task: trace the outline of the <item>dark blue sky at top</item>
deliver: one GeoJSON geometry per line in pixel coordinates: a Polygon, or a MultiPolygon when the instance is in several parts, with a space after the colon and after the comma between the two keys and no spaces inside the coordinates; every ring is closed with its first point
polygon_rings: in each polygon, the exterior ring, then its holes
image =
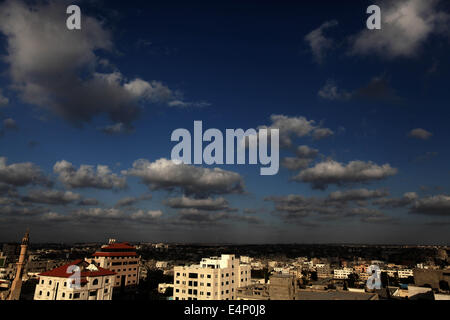
{"type": "MultiPolygon", "coordinates": [[[[401,197],[404,192],[420,192],[420,186],[440,187],[439,194],[446,194],[450,191],[449,142],[450,133],[448,100],[449,56],[449,37],[430,36],[414,57],[387,58],[376,55],[352,55],[348,54],[349,36],[365,29],[367,1],[159,1],[88,1],[79,3],[83,13],[103,20],[106,29],[112,30],[115,51],[111,52],[98,51],[99,56],[107,58],[129,79],[157,80],[182,93],[185,101],[205,101],[211,105],[204,107],[172,108],[155,104],[143,104],[142,116],[133,122],[134,133],[110,136],[101,133],[96,128],[113,123],[104,115],[78,127],[45,110],[23,102],[13,89],[8,89],[11,82],[7,74],[8,64],[0,62],[0,87],[11,103],[0,111],[1,119],[12,118],[18,123],[19,130],[7,130],[0,139],[0,156],[8,157],[8,163],[31,161],[50,173],[56,161],[64,159],[78,166],[82,164],[106,164],[116,173],[130,167],[135,160],[142,158],[154,161],[160,158],[169,158],[174,143],[170,142],[171,132],[179,127],[193,131],[193,120],[202,120],[204,128],[255,128],[261,125],[270,125],[270,115],[303,116],[333,130],[336,135],[318,142],[308,137],[296,139],[294,144],[315,147],[323,155],[344,163],[355,160],[370,161],[381,165],[387,163],[398,169],[398,174],[381,181],[354,186],[371,189],[388,188],[392,197],[401,197]],[[374,99],[328,100],[319,98],[318,92],[330,78],[343,90],[355,91],[367,85],[375,77],[383,77],[399,99],[395,101],[382,101],[374,99]],[[315,62],[304,36],[330,19],[340,23],[325,33],[337,42],[321,64],[315,62]],[[433,133],[432,138],[426,141],[408,138],[406,133],[415,128],[423,128],[433,133]],[[437,156],[421,161],[416,159],[428,152],[436,152],[437,156]],[[30,141],[39,142],[35,147],[28,147],[30,141]],[[428,72],[434,65],[438,66],[434,72],[428,72]],[[45,115],[46,121],[37,120],[45,115]]],[[[432,238],[418,237],[422,242],[445,242],[444,229],[438,229],[438,236],[421,224],[449,217],[427,217],[409,214],[404,210],[392,210],[393,214],[403,219],[399,227],[363,225],[365,236],[355,221],[347,229],[344,222],[338,222],[332,231],[293,229],[269,213],[272,203],[263,200],[265,196],[294,194],[325,196],[332,191],[345,188],[330,186],[326,191],[314,190],[308,184],[289,181],[294,174],[281,166],[278,175],[271,177],[259,176],[259,166],[220,166],[226,170],[236,171],[243,176],[248,194],[227,196],[234,208],[268,208],[263,214],[268,224],[287,231],[284,239],[282,231],[266,236],[258,234],[241,238],[245,242],[310,241],[353,242],[415,242],[410,234],[424,232],[432,238]]],[[[141,194],[149,190],[136,178],[128,177],[129,189],[124,191],[76,190],[84,196],[94,195],[109,207],[122,197],[141,194]]],[[[157,190],[152,201],[141,206],[147,209],[165,209],[161,202],[169,193],[157,190]]],[[[138,236],[152,240],[189,240],[191,236],[164,238],[164,233],[148,238],[143,230],[138,236]]],[[[0,55],[6,54],[6,38],[1,36],[0,55]]],[[[224,237],[193,240],[210,241],[232,241],[224,237]]],[[[281,150],[280,157],[291,155],[285,150],[281,150]]]]}

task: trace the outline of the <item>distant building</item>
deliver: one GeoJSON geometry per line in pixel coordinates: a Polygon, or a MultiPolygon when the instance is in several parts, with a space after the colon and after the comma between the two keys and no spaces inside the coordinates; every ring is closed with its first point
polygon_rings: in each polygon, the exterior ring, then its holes
{"type": "Polygon", "coordinates": [[[331,269],[329,264],[316,264],[315,268],[316,266],[317,277],[322,279],[325,278],[329,278],[333,277],[333,274],[331,273],[331,269]]]}
{"type": "Polygon", "coordinates": [[[337,279],[348,279],[348,275],[352,274],[354,269],[345,267],[340,269],[335,269],[334,272],[334,278],[337,279]]]}
{"type": "Polygon", "coordinates": [[[402,269],[397,271],[399,279],[400,278],[404,278],[413,277],[414,275],[414,273],[412,269],[402,269]]]}
{"type": "Polygon", "coordinates": [[[419,269],[415,269],[413,270],[415,284],[418,286],[428,286],[434,289],[439,289],[446,285],[447,289],[450,284],[450,270],[441,270],[419,269]]]}
{"type": "Polygon", "coordinates": [[[294,300],[296,293],[296,278],[292,275],[274,275],[270,277],[269,294],[271,300],[294,300]]]}
{"type": "Polygon", "coordinates": [[[109,244],[104,246],[98,251],[93,254],[93,259],[100,267],[111,270],[116,273],[114,281],[114,287],[118,288],[119,287],[123,288],[135,286],[139,283],[139,266],[140,258],[136,252],[136,248],[128,243],[118,243],[112,242],[109,244]]]}
{"type": "Polygon", "coordinates": [[[216,257],[206,258],[202,259],[199,265],[183,266],[178,266],[174,267],[174,300],[235,300],[237,288],[246,286],[251,283],[251,270],[249,265],[240,263],[240,259],[231,254],[222,254],[220,258],[216,257]]]}
{"type": "Polygon", "coordinates": [[[157,269],[164,269],[168,267],[168,262],[166,261],[157,261],[155,266],[156,266],[157,269]]]}
{"type": "Polygon", "coordinates": [[[80,259],[68,264],[43,273],[39,274],[39,282],[35,289],[34,300],[111,300],[112,296],[115,273],[109,270],[97,266],[84,260],[80,259]],[[67,273],[69,266],[78,266],[80,274],[79,286],[77,286],[76,273],[67,273]]]}
{"type": "Polygon", "coordinates": [[[245,287],[241,287],[237,289],[236,298],[236,300],[269,300],[270,298],[269,289],[269,285],[265,284],[257,283],[259,284],[253,284],[245,287]]]}

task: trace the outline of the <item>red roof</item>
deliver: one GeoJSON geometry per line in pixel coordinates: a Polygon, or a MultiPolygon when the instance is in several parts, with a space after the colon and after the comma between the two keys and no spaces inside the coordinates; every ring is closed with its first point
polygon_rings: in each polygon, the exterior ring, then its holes
{"type": "Polygon", "coordinates": [[[74,274],[72,273],[67,273],[68,266],[76,265],[80,267],[81,277],[93,277],[102,276],[115,275],[116,273],[107,269],[102,268],[97,266],[98,270],[94,271],[90,271],[89,269],[85,269],[89,266],[89,262],[79,259],[72,262],[62,266],[49,271],[44,272],[39,274],[39,276],[44,276],[57,277],[68,278],[74,274]]]}
{"type": "Polygon", "coordinates": [[[132,250],[136,249],[135,247],[130,245],[129,243],[125,242],[123,243],[112,243],[107,245],[101,248],[104,249],[126,249],[124,250],[134,249],[132,250]]]}
{"type": "Polygon", "coordinates": [[[95,257],[101,257],[124,256],[135,256],[138,254],[135,252],[96,252],[92,255],[95,257]]]}

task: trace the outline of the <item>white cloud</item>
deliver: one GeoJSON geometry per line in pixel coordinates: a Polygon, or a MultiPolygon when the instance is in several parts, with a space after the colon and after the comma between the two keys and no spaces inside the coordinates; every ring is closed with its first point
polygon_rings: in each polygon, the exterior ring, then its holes
{"type": "Polygon", "coordinates": [[[388,164],[378,165],[371,162],[355,161],[351,161],[346,165],[333,160],[329,160],[316,164],[315,166],[302,171],[292,180],[310,183],[314,189],[325,189],[329,184],[344,185],[354,183],[362,183],[371,181],[384,179],[397,173],[397,169],[392,167],[388,164]]]}
{"type": "Polygon", "coordinates": [[[448,32],[449,15],[438,8],[440,1],[436,0],[423,1],[421,0],[403,0],[401,1],[385,1],[380,4],[382,21],[381,30],[369,30],[365,29],[351,39],[352,44],[351,53],[356,54],[376,54],[385,58],[407,57],[416,56],[425,43],[428,38],[433,34],[448,32]]]}
{"type": "Polygon", "coordinates": [[[327,50],[331,49],[333,45],[333,40],[329,38],[325,37],[324,32],[325,30],[338,25],[338,21],[333,20],[325,22],[319,28],[315,29],[305,36],[305,40],[309,45],[315,59],[317,63],[322,63],[325,56],[327,50]]]}
{"type": "Polygon", "coordinates": [[[53,170],[59,177],[59,179],[65,186],[73,188],[87,188],[110,189],[123,189],[127,186],[125,177],[120,177],[116,174],[112,173],[108,166],[98,164],[96,168],[90,165],[81,165],[79,169],[76,169],[70,162],[63,160],[55,163],[53,170]]]}
{"type": "Polygon", "coordinates": [[[429,139],[433,134],[430,132],[424,129],[420,128],[416,128],[416,129],[411,130],[408,134],[409,137],[418,139],[425,140],[429,139]]]}
{"type": "Polygon", "coordinates": [[[152,190],[163,189],[167,190],[180,189],[187,195],[191,194],[201,196],[212,194],[244,193],[244,185],[243,178],[237,173],[216,168],[212,169],[199,167],[185,164],[176,164],[170,160],[162,158],[153,162],[143,159],[138,160],[134,162],[132,168],[122,173],[125,174],[138,177],[152,190]]]}

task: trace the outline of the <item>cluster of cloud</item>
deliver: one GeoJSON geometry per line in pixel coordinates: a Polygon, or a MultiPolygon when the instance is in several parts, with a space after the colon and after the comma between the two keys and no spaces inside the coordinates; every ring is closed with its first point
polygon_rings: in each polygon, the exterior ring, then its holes
{"type": "Polygon", "coordinates": [[[377,180],[381,180],[394,175],[399,171],[388,164],[378,165],[372,162],[356,161],[352,161],[347,164],[343,164],[333,160],[326,160],[326,161],[318,163],[314,166],[301,171],[298,175],[292,178],[292,180],[300,182],[310,183],[313,189],[319,189],[323,190],[332,184],[342,186],[357,183],[365,183],[377,180]]]}
{"type": "MultiPolygon", "coordinates": [[[[348,37],[348,47],[347,51],[349,55],[377,55],[383,58],[390,59],[401,57],[414,57],[418,55],[429,38],[433,35],[444,35],[449,33],[449,27],[450,15],[441,8],[442,1],[436,0],[427,1],[415,0],[401,0],[399,1],[380,1],[379,5],[381,9],[381,30],[369,30],[365,28],[357,34],[348,37]]],[[[338,25],[338,21],[332,20],[322,24],[319,28],[315,29],[305,36],[305,40],[309,47],[316,62],[323,63],[326,53],[334,47],[335,40],[324,35],[325,30],[338,25]]]]}
{"type": "Polygon", "coordinates": [[[279,131],[280,147],[289,148],[293,146],[293,138],[311,137],[315,140],[320,140],[334,135],[334,133],[331,129],[322,127],[320,124],[316,124],[315,120],[309,120],[302,116],[294,117],[290,117],[285,115],[275,114],[270,115],[271,124],[269,126],[265,125],[258,126],[258,129],[268,129],[270,134],[270,129],[278,129],[279,131]]]}
{"type": "Polygon", "coordinates": [[[443,34],[448,33],[449,29],[448,24],[450,17],[447,13],[439,9],[440,1],[438,0],[425,1],[417,0],[404,0],[402,1],[383,1],[380,5],[382,11],[381,18],[382,32],[375,32],[366,29],[351,38],[351,53],[364,55],[371,54],[376,54],[384,58],[409,57],[417,56],[427,39],[434,34],[443,34]]]}
{"type": "Polygon", "coordinates": [[[24,186],[29,185],[41,185],[48,186],[53,185],[51,181],[43,172],[40,168],[31,162],[7,164],[7,157],[0,157],[0,183],[14,187],[24,186]]]}
{"type": "MultiPolygon", "coordinates": [[[[0,32],[6,37],[7,51],[5,61],[9,66],[9,74],[12,86],[18,93],[22,100],[30,104],[49,110],[76,125],[80,125],[91,120],[95,116],[105,114],[116,124],[104,130],[108,133],[120,131],[124,128],[131,128],[131,123],[139,116],[141,109],[141,102],[158,103],[170,106],[180,106],[195,105],[183,101],[180,93],[172,90],[159,81],[148,81],[138,78],[128,80],[120,71],[102,72],[97,70],[111,63],[99,56],[99,52],[114,52],[114,47],[111,32],[105,28],[100,20],[83,13],[83,29],[74,32],[64,27],[64,23],[67,17],[65,3],[60,1],[36,2],[13,1],[9,0],[0,5],[0,32]]],[[[0,104],[4,105],[8,100],[0,95],[0,104]]]]}
{"type": "Polygon", "coordinates": [[[81,200],[81,195],[71,191],[49,190],[32,190],[25,196],[22,199],[23,202],[27,202],[44,204],[61,205],[66,205],[81,200]]]}
{"type": "Polygon", "coordinates": [[[165,202],[166,205],[172,208],[179,209],[195,209],[208,211],[212,211],[225,210],[229,209],[229,203],[225,198],[221,197],[215,199],[211,198],[199,199],[191,198],[184,196],[180,197],[167,199],[165,202]]]}
{"type": "Polygon", "coordinates": [[[176,164],[170,160],[164,158],[151,162],[145,159],[140,159],[134,162],[131,169],[122,172],[125,175],[139,177],[142,183],[146,184],[151,190],[180,190],[187,195],[193,195],[197,197],[207,197],[208,195],[221,194],[243,193],[245,189],[243,178],[237,173],[217,168],[212,169],[183,164],[176,164]]]}
{"type": "Polygon", "coordinates": [[[274,196],[266,197],[265,201],[273,201],[275,210],[273,214],[279,217],[284,221],[288,223],[296,223],[307,226],[318,226],[317,223],[305,219],[312,216],[317,221],[325,221],[357,217],[363,222],[375,222],[379,223],[383,222],[392,221],[391,217],[387,216],[379,210],[368,207],[368,201],[387,196],[388,192],[384,190],[353,189],[353,190],[331,192],[327,197],[307,197],[300,195],[274,196]]]}
{"type": "Polygon", "coordinates": [[[116,208],[122,207],[126,207],[134,205],[141,201],[150,200],[152,199],[152,195],[150,194],[144,194],[138,197],[126,197],[118,200],[116,204],[115,205],[116,208]]]}
{"type": "Polygon", "coordinates": [[[127,187],[126,181],[126,177],[120,177],[116,174],[112,173],[108,166],[104,165],[99,165],[95,168],[90,165],[81,165],[79,169],[76,169],[74,165],[66,160],[63,160],[56,163],[53,168],[54,173],[58,174],[59,179],[66,187],[73,188],[87,188],[110,189],[123,189],[127,187]]]}
{"type": "Polygon", "coordinates": [[[305,145],[301,145],[296,148],[295,153],[296,157],[287,157],[283,158],[281,165],[290,170],[294,171],[307,168],[310,164],[319,154],[319,150],[309,147],[305,145]]]}

